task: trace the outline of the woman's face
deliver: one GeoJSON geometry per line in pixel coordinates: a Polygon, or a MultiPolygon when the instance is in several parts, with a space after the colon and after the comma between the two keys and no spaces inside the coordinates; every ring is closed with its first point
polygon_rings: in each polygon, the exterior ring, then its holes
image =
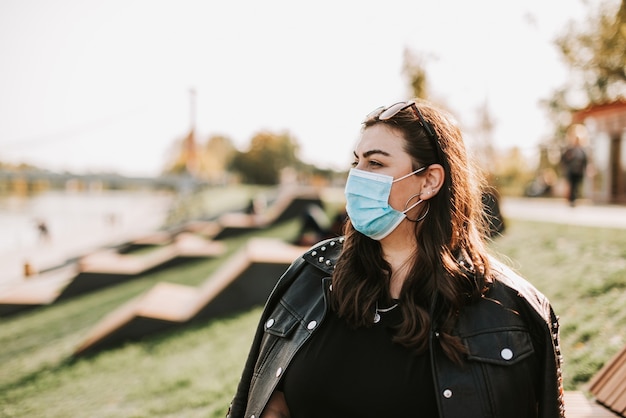
{"type": "MultiPolygon", "coordinates": [[[[378,124],[367,128],[363,132],[355,148],[353,166],[358,169],[387,175],[397,179],[410,173],[414,170],[411,157],[404,149],[405,140],[399,131],[382,124],[378,124]]],[[[420,191],[423,184],[423,177],[414,175],[393,183],[389,199],[389,205],[399,211],[403,211],[409,199],[420,191]]],[[[418,200],[415,196],[408,205],[414,204],[418,200]]]]}

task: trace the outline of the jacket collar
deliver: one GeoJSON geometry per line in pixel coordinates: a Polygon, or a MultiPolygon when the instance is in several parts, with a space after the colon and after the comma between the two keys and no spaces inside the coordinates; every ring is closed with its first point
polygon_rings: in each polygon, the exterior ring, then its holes
{"type": "Polygon", "coordinates": [[[333,238],[322,241],[311,248],[303,255],[304,259],[309,263],[328,274],[332,274],[334,270],[337,260],[340,256],[344,241],[344,237],[336,237],[338,238],[333,238]]]}

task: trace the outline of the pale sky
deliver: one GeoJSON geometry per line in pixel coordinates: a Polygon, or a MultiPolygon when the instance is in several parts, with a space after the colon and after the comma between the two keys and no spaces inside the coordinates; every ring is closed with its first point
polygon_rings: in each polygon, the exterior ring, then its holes
{"type": "Polygon", "coordinates": [[[475,125],[477,108],[486,102],[496,122],[495,145],[502,148],[516,145],[530,152],[551,133],[539,101],[563,84],[568,73],[552,41],[571,20],[581,21],[586,11],[580,0],[528,0],[521,2],[494,0],[440,0],[432,2],[413,0],[320,0],[313,2],[278,0],[179,0],[175,1],[149,0],[0,0],[0,162],[27,162],[50,169],[89,172],[112,170],[129,175],[156,175],[162,170],[173,142],[187,134],[191,123],[189,89],[197,90],[196,129],[201,142],[213,134],[226,135],[242,148],[257,131],[288,132],[299,142],[302,160],[325,167],[348,168],[363,116],[376,107],[409,98],[406,77],[401,73],[405,47],[428,58],[426,69],[432,95],[445,102],[466,129],[475,125]]]}

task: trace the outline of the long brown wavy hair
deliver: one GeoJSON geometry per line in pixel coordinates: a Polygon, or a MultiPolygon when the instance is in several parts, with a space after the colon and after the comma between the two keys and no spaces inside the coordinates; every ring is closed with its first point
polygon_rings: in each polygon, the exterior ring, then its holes
{"type": "MultiPolygon", "coordinates": [[[[447,357],[457,363],[461,361],[465,348],[453,331],[460,309],[483,295],[489,283],[489,264],[484,240],[486,227],[481,196],[484,184],[480,172],[469,160],[461,133],[450,115],[426,101],[416,100],[417,105],[427,122],[431,124],[438,137],[438,151],[421,124],[414,110],[408,107],[389,120],[380,121],[376,118],[364,121],[363,130],[381,122],[400,132],[405,140],[404,150],[412,157],[414,168],[440,163],[445,170],[445,181],[438,193],[428,201],[429,210],[424,220],[414,223],[416,247],[409,273],[401,292],[399,303],[404,318],[395,330],[394,341],[421,353],[427,351],[430,331],[434,332],[447,357]]],[[[380,243],[355,230],[350,222],[346,222],[344,247],[332,277],[333,287],[331,302],[334,310],[354,327],[372,326],[377,301],[391,302],[390,291],[391,266],[384,260],[380,243]]]]}

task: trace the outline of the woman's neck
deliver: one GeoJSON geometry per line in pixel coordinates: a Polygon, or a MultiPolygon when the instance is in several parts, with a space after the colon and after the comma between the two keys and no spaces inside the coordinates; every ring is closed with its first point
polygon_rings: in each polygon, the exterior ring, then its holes
{"type": "Polygon", "coordinates": [[[409,235],[407,231],[403,231],[399,229],[380,241],[382,250],[383,257],[391,267],[390,294],[393,299],[398,299],[403,285],[406,280],[411,269],[411,262],[415,256],[416,244],[412,231],[409,235]]]}

